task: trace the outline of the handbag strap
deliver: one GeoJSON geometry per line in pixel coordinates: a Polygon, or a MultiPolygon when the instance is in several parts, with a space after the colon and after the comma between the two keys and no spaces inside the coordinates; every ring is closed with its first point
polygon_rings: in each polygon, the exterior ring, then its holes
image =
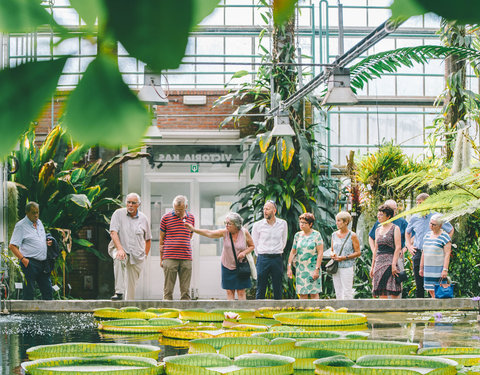
{"type": "Polygon", "coordinates": [[[235,248],[232,236],[232,235],[229,231],[229,235],[231,243],[233,253],[235,260],[236,265],[238,268],[238,261],[235,248]]]}
{"type": "Polygon", "coordinates": [[[338,256],[340,256],[347,241],[351,234],[351,232],[350,230],[344,241],[339,252],[338,256]]]}

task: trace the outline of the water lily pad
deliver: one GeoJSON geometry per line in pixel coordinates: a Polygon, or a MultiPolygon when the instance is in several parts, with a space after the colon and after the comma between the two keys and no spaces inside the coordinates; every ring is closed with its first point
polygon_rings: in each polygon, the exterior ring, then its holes
{"type": "Polygon", "coordinates": [[[294,358],[269,354],[248,354],[242,355],[233,360],[223,355],[211,353],[212,354],[193,354],[168,357],[164,359],[165,362],[166,372],[178,375],[207,374],[217,374],[219,373],[226,374],[234,372],[237,375],[242,375],[253,374],[252,369],[254,367],[254,373],[269,375],[280,375],[293,373],[293,366],[294,358]]]}
{"type": "Polygon", "coordinates": [[[22,363],[22,367],[26,374],[40,375],[47,374],[60,374],[64,375],[73,374],[92,375],[103,374],[107,375],[116,374],[121,374],[150,375],[163,373],[163,367],[158,364],[156,360],[150,358],[115,356],[110,356],[106,357],[84,358],[77,357],[40,359],[22,363]]]}
{"type": "Polygon", "coordinates": [[[325,312],[296,312],[294,313],[279,313],[274,315],[275,319],[286,325],[307,326],[331,326],[335,327],[352,325],[367,324],[367,319],[364,314],[356,313],[347,313],[325,312]]]}
{"type": "Polygon", "coordinates": [[[157,359],[161,348],[157,346],[149,345],[119,344],[120,343],[64,343],[60,344],[35,346],[30,348],[26,351],[27,355],[30,360],[34,360],[43,358],[62,357],[92,357],[117,355],[124,356],[146,357],[150,358],[157,359]]]}

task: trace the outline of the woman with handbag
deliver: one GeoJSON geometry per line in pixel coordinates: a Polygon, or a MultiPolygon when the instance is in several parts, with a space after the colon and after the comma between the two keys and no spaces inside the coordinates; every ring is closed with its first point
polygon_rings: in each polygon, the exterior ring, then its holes
{"type": "Polygon", "coordinates": [[[336,299],[342,300],[354,298],[353,289],[354,267],[355,259],[361,255],[359,240],[356,234],[349,230],[348,226],[352,219],[350,213],[343,211],[336,214],[336,219],[337,231],[332,234],[331,244],[332,254],[331,259],[338,262],[338,267],[337,272],[333,273],[332,277],[335,291],[336,299]]]}
{"type": "Polygon", "coordinates": [[[321,275],[321,264],[323,256],[323,241],[320,233],[312,228],[315,220],[314,214],[309,213],[303,213],[299,218],[300,231],[295,234],[294,240],[288,261],[287,272],[287,276],[291,279],[293,278],[292,263],[296,255],[296,291],[300,299],[319,299],[319,294],[322,290],[321,275]]]}
{"type": "Polygon", "coordinates": [[[373,296],[383,298],[400,298],[402,290],[402,284],[397,282],[396,278],[399,273],[397,265],[401,250],[401,235],[400,228],[392,223],[384,223],[393,217],[394,213],[393,209],[386,205],[381,205],[378,209],[377,217],[380,224],[376,231],[375,238],[375,244],[372,257],[372,264],[370,274],[372,278],[373,288],[373,296]]]}
{"type": "Polygon", "coordinates": [[[447,279],[451,252],[451,239],[448,233],[442,229],[443,222],[441,214],[434,214],[430,219],[429,223],[430,231],[426,233],[424,238],[422,256],[421,256],[419,273],[424,279],[424,287],[429,293],[432,298],[435,298],[435,286],[440,284],[441,280],[447,279]]]}
{"type": "Polygon", "coordinates": [[[250,273],[244,275],[239,272],[250,268],[246,259],[247,255],[254,250],[254,245],[252,237],[246,229],[242,227],[243,221],[242,217],[236,213],[231,212],[227,214],[225,221],[225,228],[216,230],[198,229],[187,223],[184,225],[194,233],[210,238],[223,238],[223,247],[221,255],[222,283],[222,288],[227,291],[227,300],[235,300],[235,291],[239,300],[245,300],[246,296],[245,289],[251,287],[250,273]]]}

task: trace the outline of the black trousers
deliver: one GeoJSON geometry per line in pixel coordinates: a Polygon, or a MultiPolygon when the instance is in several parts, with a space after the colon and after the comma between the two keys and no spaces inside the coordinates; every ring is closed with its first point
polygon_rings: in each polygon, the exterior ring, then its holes
{"type": "Polygon", "coordinates": [[[424,278],[419,274],[420,268],[420,263],[422,254],[422,250],[420,249],[416,249],[415,248],[416,252],[413,257],[413,268],[415,280],[416,288],[416,298],[425,298],[424,282],[424,278]]]}
{"type": "Polygon", "coordinates": [[[25,277],[23,284],[23,300],[34,300],[35,284],[38,285],[43,300],[53,300],[53,292],[50,277],[50,268],[47,261],[40,261],[33,258],[29,258],[29,263],[26,268],[21,262],[21,268],[25,277]]]}
{"type": "Polygon", "coordinates": [[[257,260],[256,269],[257,267],[257,284],[256,299],[265,299],[266,290],[269,278],[270,276],[272,280],[272,287],[275,300],[281,300],[283,288],[282,282],[283,278],[283,260],[281,254],[270,255],[270,254],[265,255],[259,254],[257,260]]]}

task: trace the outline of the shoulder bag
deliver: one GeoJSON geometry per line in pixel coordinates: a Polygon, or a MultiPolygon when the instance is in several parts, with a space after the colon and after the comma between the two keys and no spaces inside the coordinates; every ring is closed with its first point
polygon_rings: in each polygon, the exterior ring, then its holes
{"type": "Polygon", "coordinates": [[[251,273],[250,265],[246,259],[240,262],[238,261],[234,244],[233,240],[232,235],[233,234],[229,233],[232,249],[234,255],[236,266],[237,275],[240,279],[244,279],[250,277],[251,273]]]}
{"type": "Polygon", "coordinates": [[[449,298],[453,298],[454,296],[453,285],[446,279],[442,279],[442,277],[439,281],[439,283],[434,286],[434,288],[435,298],[442,299],[449,298]],[[446,281],[443,284],[442,281],[446,281]]]}
{"type": "MultiPolygon", "coordinates": [[[[330,259],[328,263],[327,263],[325,267],[326,271],[328,274],[332,275],[336,273],[338,269],[338,261],[334,260],[335,259],[330,259]]],[[[349,231],[349,232],[343,243],[339,252],[338,256],[340,256],[346,243],[348,240],[351,234],[351,231],[349,231]]],[[[333,250],[333,245],[332,247],[332,252],[333,250]]]]}

